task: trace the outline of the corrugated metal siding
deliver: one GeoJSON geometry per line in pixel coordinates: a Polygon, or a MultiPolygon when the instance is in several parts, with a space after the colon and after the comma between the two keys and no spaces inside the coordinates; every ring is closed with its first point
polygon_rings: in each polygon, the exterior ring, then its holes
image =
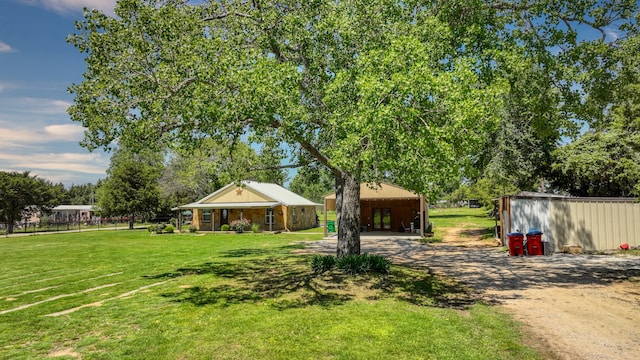
{"type": "Polygon", "coordinates": [[[551,213],[553,218],[552,232],[556,234],[555,245],[559,247],[563,245],[580,245],[586,250],[595,250],[616,249],[622,243],[628,243],[633,246],[640,245],[640,203],[605,200],[594,200],[582,199],[578,200],[566,199],[552,201],[551,213]]]}
{"type": "Polygon", "coordinates": [[[510,206],[511,218],[511,224],[510,222],[511,231],[519,230],[525,234],[530,228],[537,228],[544,233],[543,239],[553,242],[553,232],[551,222],[551,205],[549,199],[522,199],[512,198],[510,206]]]}

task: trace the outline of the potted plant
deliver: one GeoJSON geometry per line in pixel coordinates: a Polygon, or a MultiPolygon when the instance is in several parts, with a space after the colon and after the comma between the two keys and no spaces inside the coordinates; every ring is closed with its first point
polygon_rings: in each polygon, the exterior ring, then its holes
{"type": "Polygon", "coordinates": [[[230,224],[230,228],[234,230],[238,233],[241,233],[250,228],[251,224],[249,220],[245,218],[241,218],[233,221],[230,224]]]}

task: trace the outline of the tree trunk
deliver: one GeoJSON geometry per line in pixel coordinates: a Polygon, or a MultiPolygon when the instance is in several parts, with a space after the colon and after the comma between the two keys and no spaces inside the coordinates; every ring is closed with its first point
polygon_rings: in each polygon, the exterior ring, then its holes
{"type": "Polygon", "coordinates": [[[14,225],[13,221],[9,221],[7,224],[7,229],[6,233],[8,234],[12,234],[14,231],[14,225]]]}
{"type": "Polygon", "coordinates": [[[134,228],[134,215],[131,215],[129,218],[129,230],[133,230],[134,228]]]}
{"type": "Polygon", "coordinates": [[[360,185],[357,179],[348,174],[344,174],[340,177],[336,177],[336,220],[338,227],[338,233],[337,256],[340,257],[353,254],[360,254],[360,185]]]}

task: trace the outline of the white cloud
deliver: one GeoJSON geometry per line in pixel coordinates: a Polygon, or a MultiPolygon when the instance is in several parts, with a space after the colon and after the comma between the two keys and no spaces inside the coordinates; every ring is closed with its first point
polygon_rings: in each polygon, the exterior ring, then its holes
{"type": "Polygon", "coordinates": [[[108,159],[97,153],[44,153],[22,154],[12,154],[0,153],[0,160],[9,165],[10,168],[21,169],[25,169],[30,171],[45,170],[52,170],[68,172],[76,172],[90,174],[105,174],[105,171],[108,166],[108,159]]]}
{"type": "Polygon", "coordinates": [[[82,126],[71,124],[64,124],[62,125],[50,125],[45,127],[44,130],[46,133],[60,139],[69,138],[76,139],[81,138],[84,132],[84,128],[82,126]]]}
{"type": "Polygon", "coordinates": [[[107,14],[111,15],[115,12],[113,11],[117,1],[115,0],[21,0],[22,3],[34,6],[43,7],[61,14],[67,14],[73,12],[81,12],[84,7],[101,10],[107,14]]]}
{"type": "Polygon", "coordinates": [[[38,144],[47,143],[57,141],[79,142],[82,138],[84,130],[80,125],[70,124],[64,124],[60,125],[49,125],[39,129],[25,128],[0,128],[0,142],[3,146],[22,147],[27,147],[34,146],[38,144]]]}
{"type": "Polygon", "coordinates": [[[614,42],[620,38],[620,34],[616,29],[606,28],[605,27],[604,31],[606,35],[608,41],[610,41],[614,42]]]}
{"type": "Polygon", "coordinates": [[[16,51],[12,47],[1,40],[0,41],[0,53],[7,53],[16,51]]]}
{"type": "Polygon", "coordinates": [[[107,154],[95,152],[93,153],[73,153],[69,152],[53,153],[9,154],[0,152],[0,171],[12,172],[15,171],[19,172],[28,171],[33,175],[46,179],[54,183],[63,183],[66,187],[73,184],[94,183],[100,179],[106,177],[106,170],[109,164],[109,159],[107,154]]]}
{"type": "Polygon", "coordinates": [[[17,98],[5,99],[2,101],[4,110],[12,109],[15,112],[35,114],[50,115],[66,114],[67,108],[73,104],[67,101],[51,99],[23,97],[21,98],[17,98]]]}

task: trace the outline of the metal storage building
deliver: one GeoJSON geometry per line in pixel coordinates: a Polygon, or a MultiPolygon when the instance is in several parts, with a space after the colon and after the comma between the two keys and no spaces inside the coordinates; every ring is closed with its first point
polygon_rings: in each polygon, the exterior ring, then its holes
{"type": "Polygon", "coordinates": [[[543,232],[543,241],[548,241],[556,250],[565,245],[578,245],[588,251],[615,249],[622,243],[627,243],[631,246],[640,246],[640,202],[634,198],[571,197],[539,193],[522,192],[516,195],[502,197],[499,204],[501,237],[502,242],[506,245],[506,233],[518,230],[526,232],[531,228],[537,228],[543,232]]]}

